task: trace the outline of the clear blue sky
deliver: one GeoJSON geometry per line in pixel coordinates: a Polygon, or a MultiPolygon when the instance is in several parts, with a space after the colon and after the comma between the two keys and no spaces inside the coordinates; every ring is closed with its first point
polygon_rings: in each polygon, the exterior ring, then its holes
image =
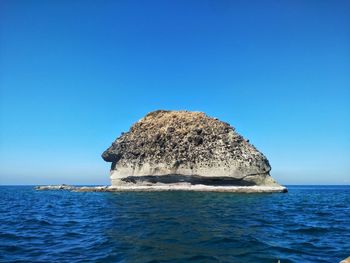
{"type": "Polygon", "coordinates": [[[109,164],[104,162],[100,155],[122,131],[127,131],[130,125],[148,112],[157,109],[182,109],[202,111],[228,122],[262,151],[270,159],[273,177],[283,184],[350,184],[350,1],[342,0],[231,1],[205,0],[118,1],[60,0],[52,1],[0,0],[0,83],[1,87],[0,124],[0,184],[45,184],[50,183],[109,184],[109,164]]]}

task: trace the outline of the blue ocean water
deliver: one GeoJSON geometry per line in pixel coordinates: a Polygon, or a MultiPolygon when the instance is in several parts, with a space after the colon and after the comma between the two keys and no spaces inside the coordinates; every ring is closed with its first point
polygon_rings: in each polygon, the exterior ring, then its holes
{"type": "Polygon", "coordinates": [[[77,193],[64,191],[35,191],[32,186],[0,186],[0,262],[278,262],[338,262],[350,255],[350,186],[289,186],[289,192],[285,194],[246,194],[183,192],[77,193]]]}

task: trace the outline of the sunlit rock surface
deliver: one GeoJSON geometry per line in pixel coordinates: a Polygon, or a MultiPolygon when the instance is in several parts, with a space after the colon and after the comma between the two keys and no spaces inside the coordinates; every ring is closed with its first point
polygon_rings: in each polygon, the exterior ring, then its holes
{"type": "Polygon", "coordinates": [[[208,116],[201,112],[179,111],[169,111],[159,110],[150,113],[133,125],[128,132],[124,133],[119,137],[112,144],[102,155],[103,160],[111,163],[111,175],[112,187],[154,187],[159,186],[160,188],[176,186],[184,189],[191,186],[218,189],[223,187],[227,189],[241,187],[263,186],[286,191],[285,187],[280,186],[269,174],[271,167],[266,157],[251,144],[235,131],[233,127],[229,124],[208,116]]]}

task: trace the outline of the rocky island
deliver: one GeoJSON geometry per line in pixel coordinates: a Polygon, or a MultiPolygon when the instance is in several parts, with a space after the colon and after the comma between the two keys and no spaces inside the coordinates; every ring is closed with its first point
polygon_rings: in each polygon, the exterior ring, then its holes
{"type": "MultiPolygon", "coordinates": [[[[105,187],[86,187],[80,188],[69,186],[57,186],[56,188],[78,191],[153,191],[176,190],[211,191],[236,192],[287,192],[286,188],[278,184],[270,175],[271,167],[267,158],[243,137],[229,124],[208,116],[202,112],[157,110],[148,114],[133,125],[128,132],[122,133],[102,155],[103,160],[111,163],[110,175],[111,179],[111,186],[105,187]]],[[[40,186],[38,190],[49,189],[40,186]]],[[[50,187],[55,191],[55,185],[50,187]]]]}
{"type": "Polygon", "coordinates": [[[229,189],[233,191],[240,187],[249,187],[253,189],[257,187],[280,191],[285,191],[285,187],[280,186],[269,174],[271,167],[266,157],[240,135],[227,123],[221,121],[216,118],[212,118],[201,112],[159,110],[150,113],[133,125],[128,132],[124,133],[119,137],[112,144],[102,155],[103,160],[111,163],[111,181],[113,187],[148,187],[158,185],[158,187],[193,188],[225,190],[229,189]]]}

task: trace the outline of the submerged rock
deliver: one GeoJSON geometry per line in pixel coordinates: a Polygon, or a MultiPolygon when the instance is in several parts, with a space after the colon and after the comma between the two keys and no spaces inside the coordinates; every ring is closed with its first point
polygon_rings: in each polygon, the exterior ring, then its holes
{"type": "Polygon", "coordinates": [[[201,112],[159,110],[150,113],[133,125],[128,132],[122,133],[102,155],[103,160],[111,163],[111,174],[112,186],[116,187],[129,186],[147,186],[165,184],[169,186],[179,184],[225,187],[232,186],[259,186],[280,187],[282,192],[286,189],[275,182],[269,173],[271,168],[267,158],[239,134],[227,123],[221,121],[216,118],[212,118],[201,112]]]}
{"type": "Polygon", "coordinates": [[[35,189],[38,190],[66,190],[71,191],[76,189],[76,187],[74,186],[63,184],[59,185],[50,185],[36,186],[35,189]]]}

